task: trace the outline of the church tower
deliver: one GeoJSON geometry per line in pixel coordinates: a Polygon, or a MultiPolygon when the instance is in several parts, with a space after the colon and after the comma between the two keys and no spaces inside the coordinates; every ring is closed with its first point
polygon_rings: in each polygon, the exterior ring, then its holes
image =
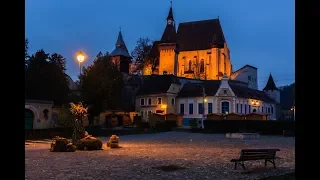
{"type": "Polygon", "coordinates": [[[281,103],[280,102],[280,91],[276,86],[275,84],[272,76],[270,72],[270,75],[266,85],[264,89],[263,90],[264,92],[268,94],[269,97],[276,101],[277,104],[281,103]]]}
{"type": "Polygon", "coordinates": [[[175,24],[172,7],[172,3],[171,1],[171,6],[167,18],[167,22],[166,27],[159,43],[158,48],[160,53],[159,68],[159,73],[160,75],[165,74],[170,74],[177,75],[178,57],[177,40],[177,36],[175,24]]]}
{"type": "Polygon", "coordinates": [[[112,62],[117,65],[120,72],[125,73],[129,73],[130,65],[131,61],[131,57],[128,52],[127,48],[124,42],[122,35],[121,30],[119,32],[117,41],[115,46],[117,47],[109,54],[112,56],[112,62]]]}

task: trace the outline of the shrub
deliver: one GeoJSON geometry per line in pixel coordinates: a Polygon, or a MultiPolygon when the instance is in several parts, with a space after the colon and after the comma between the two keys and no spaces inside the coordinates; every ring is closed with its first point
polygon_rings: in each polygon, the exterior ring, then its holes
{"type": "Polygon", "coordinates": [[[189,121],[189,126],[190,124],[191,129],[197,129],[198,128],[198,124],[196,119],[193,119],[189,121]]]}
{"type": "Polygon", "coordinates": [[[50,151],[53,152],[75,152],[76,150],[76,146],[74,145],[69,141],[65,138],[61,137],[58,137],[58,136],[54,138],[52,144],[51,142],[51,146],[50,151]]]}
{"type": "Polygon", "coordinates": [[[283,133],[283,130],[287,130],[294,131],[295,129],[295,122],[293,121],[289,121],[267,120],[223,120],[207,121],[208,120],[204,121],[204,126],[206,130],[211,132],[214,133],[227,133],[248,132],[258,132],[262,134],[279,135],[283,133]]]}
{"type": "Polygon", "coordinates": [[[166,120],[165,123],[166,123],[166,127],[168,127],[170,129],[176,127],[177,127],[177,120],[166,120]]]}
{"type": "Polygon", "coordinates": [[[164,121],[156,121],[154,128],[157,131],[171,131],[173,127],[177,127],[177,125],[176,120],[166,120],[164,121]]]}
{"type": "Polygon", "coordinates": [[[142,121],[142,117],[140,116],[136,116],[138,115],[134,116],[134,119],[133,124],[137,126],[138,127],[141,125],[142,121]]]}
{"type": "Polygon", "coordinates": [[[87,138],[83,138],[77,141],[76,146],[78,150],[98,150],[102,149],[102,141],[100,139],[93,137],[85,137],[87,138]]]}
{"type": "Polygon", "coordinates": [[[141,122],[140,127],[145,128],[150,128],[149,123],[147,122],[141,122]]]}

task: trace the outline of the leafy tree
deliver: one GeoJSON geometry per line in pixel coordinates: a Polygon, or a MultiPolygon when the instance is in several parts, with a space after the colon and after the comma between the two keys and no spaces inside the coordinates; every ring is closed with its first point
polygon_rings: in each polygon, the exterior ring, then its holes
{"type": "Polygon", "coordinates": [[[122,75],[120,71],[118,70],[117,66],[112,63],[109,53],[103,54],[99,52],[94,61],[92,65],[88,66],[87,68],[83,67],[83,72],[80,76],[80,84],[82,92],[81,94],[83,102],[90,105],[88,112],[91,116],[96,116],[101,112],[106,109],[115,109],[120,107],[120,102],[122,89],[124,84],[122,75]]]}
{"type": "Polygon", "coordinates": [[[55,104],[59,105],[67,103],[69,94],[69,88],[67,79],[67,75],[65,73],[65,68],[66,60],[62,56],[55,53],[51,55],[47,53],[41,49],[34,54],[29,57],[27,61],[26,72],[26,84],[25,82],[26,90],[26,98],[30,99],[45,100],[52,100],[55,104]]]}
{"type": "Polygon", "coordinates": [[[292,109],[290,108],[294,105],[295,97],[295,83],[292,83],[292,84],[284,86],[279,88],[280,90],[280,103],[283,109],[292,109]]]}
{"type": "Polygon", "coordinates": [[[29,58],[28,49],[29,45],[28,47],[29,42],[28,39],[25,39],[25,65],[28,58],[29,58]]]}
{"type": "Polygon", "coordinates": [[[158,64],[159,55],[152,56],[154,55],[152,54],[151,53],[152,47],[154,42],[153,42],[148,38],[139,38],[139,41],[138,39],[137,44],[131,53],[132,58],[133,58],[136,63],[139,63],[140,66],[137,67],[137,70],[143,70],[141,69],[145,66],[150,66],[151,68],[152,73],[154,72],[158,64]]]}

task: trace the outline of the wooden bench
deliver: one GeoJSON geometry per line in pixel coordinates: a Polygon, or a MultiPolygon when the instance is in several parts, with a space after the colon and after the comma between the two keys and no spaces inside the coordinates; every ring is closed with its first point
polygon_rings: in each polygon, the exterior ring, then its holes
{"type": "Polygon", "coordinates": [[[235,162],[235,169],[237,168],[237,164],[240,164],[243,168],[245,171],[244,161],[257,160],[265,160],[265,166],[267,166],[267,162],[269,162],[273,164],[274,168],[276,168],[275,162],[274,161],[276,157],[276,152],[281,150],[277,149],[242,149],[241,152],[240,158],[236,159],[232,159],[231,162],[235,162]]]}

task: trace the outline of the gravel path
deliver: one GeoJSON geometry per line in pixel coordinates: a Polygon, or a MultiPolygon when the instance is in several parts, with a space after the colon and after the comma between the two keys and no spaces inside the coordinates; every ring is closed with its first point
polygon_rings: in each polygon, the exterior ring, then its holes
{"type": "MultiPolygon", "coordinates": [[[[53,179],[57,179],[61,180],[68,179],[73,180],[91,179],[98,180],[102,179],[115,180],[138,180],[157,179],[162,180],[169,179],[180,180],[197,179],[201,180],[208,179],[215,179],[219,180],[230,179],[234,180],[249,179],[258,179],[262,177],[293,172],[295,167],[295,146],[293,137],[269,136],[262,136],[258,139],[253,139],[244,141],[237,139],[227,139],[224,135],[206,134],[179,132],[165,132],[167,133],[121,136],[119,144],[123,147],[119,149],[109,149],[104,145],[103,150],[97,151],[81,151],[65,153],[55,153],[49,152],[49,143],[36,143],[28,142],[25,147],[26,179],[42,180],[53,179]],[[272,168],[270,163],[266,169],[264,166],[264,161],[254,161],[246,162],[247,171],[243,171],[239,165],[238,170],[234,170],[234,164],[230,162],[231,159],[239,156],[240,150],[244,148],[279,148],[281,151],[276,154],[281,158],[276,160],[277,169],[272,168]],[[186,168],[170,172],[163,171],[155,167],[166,165],[176,165],[186,168]]],[[[107,141],[107,137],[101,137],[104,143],[107,141]]]]}

